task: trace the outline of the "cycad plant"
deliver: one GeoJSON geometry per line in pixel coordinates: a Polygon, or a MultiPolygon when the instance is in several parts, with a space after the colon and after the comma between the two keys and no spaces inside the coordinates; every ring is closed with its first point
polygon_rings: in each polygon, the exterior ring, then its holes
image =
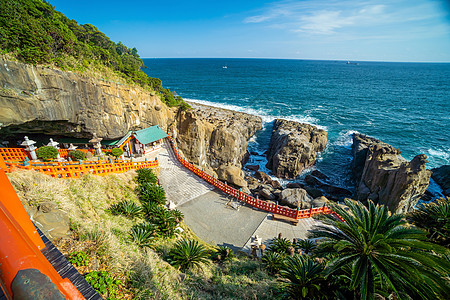
{"type": "Polygon", "coordinates": [[[284,285],[289,293],[297,299],[322,299],[326,290],[322,287],[325,283],[324,276],[324,266],[321,264],[313,260],[308,256],[295,254],[294,256],[290,257],[291,256],[286,257],[284,264],[280,271],[280,275],[288,281],[284,285]]]}
{"type": "Polygon", "coordinates": [[[294,246],[298,249],[302,250],[305,254],[308,254],[312,252],[316,249],[317,245],[315,242],[309,239],[299,239],[295,245],[294,246]]]}
{"type": "Polygon", "coordinates": [[[130,234],[132,239],[134,243],[140,247],[150,247],[153,239],[152,234],[153,236],[153,231],[147,229],[142,227],[136,226],[131,228],[131,232],[130,234]]]}
{"type": "Polygon", "coordinates": [[[414,299],[440,299],[450,294],[448,278],[444,278],[450,269],[450,264],[438,255],[449,251],[438,245],[427,242],[425,232],[412,226],[406,226],[406,221],[402,215],[390,215],[387,207],[376,205],[369,200],[367,208],[360,203],[346,200],[345,204],[349,207],[349,212],[337,205],[331,205],[332,209],[343,218],[344,223],[332,215],[324,215],[322,220],[324,224],[313,229],[311,237],[322,239],[319,246],[321,252],[326,252],[333,255],[327,267],[328,274],[332,274],[347,266],[352,267],[350,289],[355,291],[358,298],[365,299],[373,299],[376,293],[384,294],[392,292],[400,299],[406,299],[410,297],[414,299]],[[377,280],[381,285],[376,285],[377,280]]]}
{"type": "Polygon", "coordinates": [[[127,200],[123,200],[117,204],[112,205],[109,209],[110,212],[115,215],[122,214],[128,217],[134,218],[140,216],[142,212],[142,207],[135,203],[135,202],[127,200]]]}
{"type": "Polygon", "coordinates": [[[230,247],[224,246],[219,246],[219,247],[216,252],[216,256],[215,259],[220,262],[226,261],[231,259],[234,257],[234,253],[232,249],[230,247]]]}
{"type": "Polygon", "coordinates": [[[166,198],[164,189],[160,186],[152,183],[147,182],[141,183],[138,188],[139,192],[139,198],[141,202],[142,203],[146,202],[150,202],[155,203],[159,205],[164,205],[166,201],[166,198]]]}
{"type": "Polygon", "coordinates": [[[152,214],[147,217],[149,221],[157,226],[159,234],[168,237],[172,237],[175,233],[175,228],[179,225],[175,217],[173,212],[161,206],[157,206],[152,209],[152,214]]]}
{"type": "Polygon", "coordinates": [[[276,252],[267,251],[265,254],[261,259],[263,267],[271,274],[275,274],[279,272],[279,271],[283,266],[284,256],[276,252]]]}
{"type": "Polygon", "coordinates": [[[175,247],[169,253],[170,257],[169,262],[174,266],[180,268],[183,272],[185,271],[201,265],[201,263],[208,263],[208,253],[203,245],[199,244],[198,241],[182,239],[176,243],[175,247]]]}
{"type": "Polygon", "coordinates": [[[437,243],[448,248],[450,245],[450,198],[443,198],[434,202],[424,205],[419,206],[417,209],[407,215],[407,220],[411,222],[416,226],[425,229],[428,233],[430,241],[437,243]]]}
{"type": "Polygon", "coordinates": [[[139,169],[135,172],[137,172],[136,182],[141,185],[145,183],[156,184],[158,183],[158,179],[151,169],[147,168],[143,168],[145,169],[139,169]]]}
{"type": "Polygon", "coordinates": [[[270,241],[268,251],[272,252],[276,252],[280,254],[287,254],[288,250],[289,247],[293,246],[291,242],[287,239],[285,238],[281,238],[275,237],[270,241]]]}

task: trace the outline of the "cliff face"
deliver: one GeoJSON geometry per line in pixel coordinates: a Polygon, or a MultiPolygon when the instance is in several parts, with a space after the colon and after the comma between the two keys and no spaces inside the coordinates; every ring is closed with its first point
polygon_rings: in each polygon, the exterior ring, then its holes
{"type": "Polygon", "coordinates": [[[324,150],[327,142],[327,132],[312,125],[279,119],[274,121],[270,144],[267,156],[268,160],[267,167],[272,170],[273,174],[278,177],[292,179],[299,175],[302,170],[313,165],[316,159],[317,153],[324,150]]]}
{"type": "Polygon", "coordinates": [[[404,213],[410,211],[428,188],[431,172],[424,167],[427,162],[425,154],[418,155],[409,162],[400,156],[400,151],[387,144],[375,139],[359,134],[353,134],[353,169],[356,180],[356,195],[358,200],[364,201],[370,199],[377,203],[387,205],[391,212],[400,213],[404,213]]]}
{"type": "Polygon", "coordinates": [[[189,103],[193,108],[186,111],[180,111],[177,118],[177,126],[176,135],[179,148],[190,161],[203,167],[210,167],[215,170],[224,165],[240,166],[247,153],[248,139],[258,130],[262,128],[262,121],[259,117],[229,110],[211,107],[193,103],[189,103]]]}
{"type": "Polygon", "coordinates": [[[158,96],[154,95],[138,87],[132,87],[90,78],[70,72],[66,72],[14,62],[0,59],[0,122],[2,127],[9,126],[13,130],[17,130],[17,124],[29,131],[52,134],[56,132],[77,137],[91,137],[94,132],[101,137],[109,139],[118,138],[124,135],[129,129],[139,129],[158,124],[165,130],[173,120],[176,113],[161,102],[158,96]]]}

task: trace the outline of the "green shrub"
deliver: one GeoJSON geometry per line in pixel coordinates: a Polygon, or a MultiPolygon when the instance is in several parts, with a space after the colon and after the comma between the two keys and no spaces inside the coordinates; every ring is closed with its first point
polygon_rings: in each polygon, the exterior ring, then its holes
{"type": "Polygon", "coordinates": [[[151,230],[146,227],[140,226],[135,226],[131,228],[131,232],[130,235],[134,243],[140,247],[150,247],[153,239],[152,235],[155,233],[151,230]]]}
{"type": "Polygon", "coordinates": [[[156,206],[153,210],[150,215],[148,215],[149,222],[156,225],[158,229],[158,233],[162,236],[169,237],[173,237],[175,234],[175,230],[178,225],[177,219],[175,217],[173,212],[161,206],[156,206]]]}
{"type": "Polygon", "coordinates": [[[86,253],[82,251],[78,251],[76,252],[72,252],[69,256],[68,261],[74,265],[79,267],[82,266],[87,266],[89,263],[89,255],[86,253]]]}
{"type": "Polygon", "coordinates": [[[166,201],[165,193],[164,189],[160,186],[155,184],[146,182],[146,183],[141,184],[138,189],[139,191],[139,198],[141,202],[142,203],[146,202],[150,202],[155,203],[160,205],[164,205],[166,201]]]}
{"type": "Polygon", "coordinates": [[[224,246],[219,246],[218,250],[217,248],[215,259],[221,262],[232,259],[234,257],[234,253],[232,249],[228,247],[224,246]]]}
{"type": "Polygon", "coordinates": [[[272,239],[269,245],[268,251],[275,252],[276,252],[283,255],[287,253],[290,246],[293,246],[291,242],[287,239],[286,238],[282,238],[274,237],[276,238],[272,239]]]}
{"type": "Polygon", "coordinates": [[[105,298],[114,299],[117,295],[117,291],[118,287],[122,285],[121,281],[113,278],[107,271],[94,271],[84,275],[85,280],[99,293],[105,298]]]}
{"type": "Polygon", "coordinates": [[[183,271],[197,267],[202,263],[207,263],[208,252],[206,250],[203,245],[201,245],[196,241],[183,239],[177,242],[174,248],[170,251],[169,256],[170,254],[169,262],[174,266],[179,268],[183,271]]]}
{"type": "Polygon", "coordinates": [[[110,153],[113,156],[117,158],[118,158],[122,155],[123,155],[124,152],[123,151],[121,148],[115,148],[111,150],[110,153]]]}
{"type": "Polygon", "coordinates": [[[158,179],[151,169],[147,168],[143,168],[145,169],[139,169],[137,170],[137,174],[138,174],[136,178],[137,183],[141,185],[145,183],[156,184],[158,183],[158,179]]]}
{"type": "Polygon", "coordinates": [[[262,258],[261,260],[264,267],[270,274],[275,274],[279,272],[283,265],[284,256],[276,252],[272,252],[268,251],[262,258]]]}
{"type": "Polygon", "coordinates": [[[135,202],[127,200],[123,200],[117,204],[112,205],[109,209],[110,212],[115,215],[122,214],[128,217],[134,218],[140,216],[142,212],[142,207],[135,203],[135,202]]]}
{"type": "Polygon", "coordinates": [[[312,252],[317,248],[317,244],[313,241],[308,239],[299,239],[295,245],[296,249],[300,249],[306,254],[308,254],[312,252]]]}
{"type": "Polygon", "coordinates": [[[86,158],[86,156],[84,152],[79,150],[71,150],[73,151],[69,151],[68,156],[73,160],[85,160],[86,158]]]}
{"type": "Polygon", "coordinates": [[[38,148],[36,152],[38,157],[45,161],[50,161],[57,158],[58,154],[58,150],[55,148],[51,146],[43,146],[39,148],[38,148]]]}

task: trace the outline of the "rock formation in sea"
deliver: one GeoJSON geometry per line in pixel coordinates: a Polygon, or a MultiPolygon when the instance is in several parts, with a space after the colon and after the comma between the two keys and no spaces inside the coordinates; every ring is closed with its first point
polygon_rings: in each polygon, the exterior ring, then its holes
{"type": "Polygon", "coordinates": [[[128,130],[140,129],[158,124],[165,130],[175,117],[175,109],[171,109],[162,103],[157,95],[141,88],[128,86],[100,79],[96,79],[79,74],[5,60],[0,58],[0,121],[3,127],[8,126],[8,132],[59,134],[76,137],[91,137],[94,132],[100,137],[107,139],[121,138],[128,130]]]}
{"type": "Polygon", "coordinates": [[[301,171],[313,165],[316,159],[317,153],[324,150],[327,142],[327,132],[312,125],[279,119],[275,119],[269,149],[267,154],[268,162],[267,167],[272,171],[274,175],[281,178],[292,179],[299,175],[301,171]]]}
{"type": "Polygon", "coordinates": [[[211,167],[219,175],[219,179],[225,180],[238,186],[242,186],[243,182],[243,176],[237,176],[238,175],[234,167],[242,168],[242,163],[245,158],[247,153],[248,139],[256,133],[262,126],[262,121],[260,117],[234,111],[202,105],[194,103],[189,103],[193,109],[179,112],[177,117],[176,134],[176,138],[179,148],[188,160],[202,167],[211,167]],[[230,178],[237,179],[230,182],[230,178]],[[230,172],[236,176],[230,176],[230,172]],[[230,168],[227,172],[226,168],[230,168]]]}
{"type": "Polygon", "coordinates": [[[431,171],[425,169],[425,165],[428,161],[426,155],[422,154],[416,156],[409,162],[401,156],[401,152],[397,149],[388,144],[382,142],[378,140],[361,134],[355,133],[353,136],[353,144],[352,148],[353,158],[353,170],[356,182],[356,198],[361,201],[372,200],[376,203],[387,205],[390,211],[394,213],[403,213],[411,211],[428,187],[431,174],[431,171]]]}
{"type": "Polygon", "coordinates": [[[432,169],[432,177],[435,182],[440,185],[443,190],[443,194],[446,196],[450,196],[450,165],[444,165],[440,167],[432,169]]]}

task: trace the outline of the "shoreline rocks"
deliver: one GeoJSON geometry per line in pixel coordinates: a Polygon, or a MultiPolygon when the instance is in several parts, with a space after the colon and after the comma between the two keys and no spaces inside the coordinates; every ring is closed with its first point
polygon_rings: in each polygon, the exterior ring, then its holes
{"type": "Polygon", "coordinates": [[[316,159],[317,153],[324,150],[327,142],[327,132],[312,125],[279,119],[274,120],[273,130],[267,155],[268,162],[267,167],[272,171],[274,175],[280,178],[292,179],[298,176],[304,169],[313,165],[316,159]]]}
{"type": "Polygon", "coordinates": [[[352,151],[354,159],[352,165],[356,181],[356,199],[362,201],[373,200],[375,203],[387,205],[390,211],[394,213],[405,213],[413,209],[428,187],[432,171],[426,170],[425,165],[428,161],[426,155],[422,154],[416,156],[409,162],[399,155],[402,153],[397,149],[376,139],[361,134],[355,133],[353,136],[353,142],[352,151]]]}
{"type": "Polygon", "coordinates": [[[439,184],[442,189],[445,196],[450,196],[450,165],[444,165],[440,167],[431,169],[432,173],[432,175],[431,176],[436,183],[439,184]]]}

